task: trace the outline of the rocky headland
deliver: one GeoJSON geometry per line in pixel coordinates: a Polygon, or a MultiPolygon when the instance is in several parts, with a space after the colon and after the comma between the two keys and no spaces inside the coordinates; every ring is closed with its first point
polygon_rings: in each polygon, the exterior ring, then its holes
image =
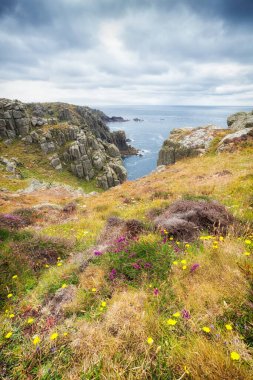
{"type": "Polygon", "coordinates": [[[214,151],[219,152],[225,151],[232,152],[242,145],[253,145],[253,111],[249,112],[239,112],[228,117],[227,120],[228,129],[222,129],[214,125],[201,126],[196,128],[178,128],[171,131],[169,138],[165,140],[159,154],[157,164],[158,166],[174,164],[178,160],[188,157],[192,157],[205,154],[207,152],[213,147],[214,151]]]}
{"type": "MultiPolygon", "coordinates": [[[[58,171],[66,169],[71,171],[74,175],[87,181],[95,179],[99,187],[106,189],[117,185],[123,182],[127,177],[127,173],[122,162],[122,157],[134,154],[137,154],[137,150],[129,145],[124,131],[119,131],[111,132],[105,122],[113,121],[102,112],[87,107],[79,106],[63,103],[30,103],[26,104],[16,100],[0,99],[0,137],[5,145],[11,145],[15,140],[20,139],[27,148],[33,144],[38,145],[48,159],[53,168],[58,171]]],[[[12,165],[6,156],[1,162],[6,162],[7,171],[15,171],[15,158],[12,165]]]]}

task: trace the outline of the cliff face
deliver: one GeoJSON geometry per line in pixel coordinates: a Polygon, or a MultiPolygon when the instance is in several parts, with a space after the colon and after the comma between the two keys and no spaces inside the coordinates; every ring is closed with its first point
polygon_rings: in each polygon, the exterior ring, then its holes
{"type": "Polygon", "coordinates": [[[57,170],[68,169],[79,178],[83,178],[87,181],[96,178],[98,186],[107,189],[123,182],[127,178],[127,173],[122,164],[121,154],[125,155],[134,153],[134,149],[126,144],[126,137],[123,131],[119,131],[111,133],[109,129],[99,116],[98,112],[87,107],[76,106],[63,103],[35,103],[25,104],[18,101],[12,101],[5,99],[0,99],[0,137],[9,144],[15,139],[20,138],[28,146],[31,144],[37,144],[49,159],[52,166],[57,170]]]}

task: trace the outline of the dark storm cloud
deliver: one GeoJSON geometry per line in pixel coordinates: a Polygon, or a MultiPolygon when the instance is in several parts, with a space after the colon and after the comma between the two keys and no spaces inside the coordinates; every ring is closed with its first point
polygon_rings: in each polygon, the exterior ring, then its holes
{"type": "Polygon", "coordinates": [[[252,82],[253,78],[253,50],[251,46],[253,31],[253,1],[248,0],[41,0],[0,0],[0,96],[21,97],[25,100],[69,100],[74,99],[79,102],[142,103],[154,101],[159,103],[198,102],[208,101],[213,102],[243,102],[253,96],[252,82]]]}

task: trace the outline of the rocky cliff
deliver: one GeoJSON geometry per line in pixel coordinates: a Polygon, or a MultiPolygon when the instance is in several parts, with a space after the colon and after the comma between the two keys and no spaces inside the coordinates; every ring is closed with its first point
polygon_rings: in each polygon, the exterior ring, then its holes
{"type": "Polygon", "coordinates": [[[205,154],[214,142],[216,146],[215,149],[217,152],[226,151],[233,151],[243,144],[253,145],[253,111],[251,112],[239,112],[228,117],[227,120],[228,129],[222,129],[214,125],[201,126],[196,128],[189,128],[173,129],[170,134],[169,138],[165,140],[159,153],[157,165],[170,165],[183,158],[205,154]]]}
{"type": "Polygon", "coordinates": [[[136,150],[127,144],[125,133],[122,131],[111,132],[99,115],[98,111],[86,107],[71,105],[64,103],[35,103],[25,104],[18,101],[11,101],[7,99],[0,99],[0,137],[6,144],[10,144],[16,139],[21,139],[28,146],[31,144],[37,144],[48,158],[52,166],[57,170],[67,169],[77,176],[87,181],[96,178],[98,186],[107,189],[121,183],[126,179],[127,175],[126,171],[122,163],[121,155],[136,154],[136,150]]]}
{"type": "Polygon", "coordinates": [[[186,128],[176,129],[172,130],[168,139],[164,141],[163,145],[160,151],[157,164],[160,165],[166,165],[173,164],[177,161],[185,157],[191,157],[196,156],[202,154],[207,150],[214,138],[218,136],[222,132],[217,126],[213,125],[209,125],[196,128],[186,128]]]}

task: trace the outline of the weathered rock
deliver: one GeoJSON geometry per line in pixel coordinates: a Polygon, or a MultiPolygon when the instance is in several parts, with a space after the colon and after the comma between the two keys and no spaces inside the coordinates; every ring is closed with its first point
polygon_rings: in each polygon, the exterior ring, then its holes
{"type": "Polygon", "coordinates": [[[0,99],[0,137],[6,138],[14,138],[19,135],[24,136],[28,134],[30,130],[31,126],[30,120],[27,111],[26,107],[20,102],[16,100],[15,101],[11,101],[7,99],[0,99]]]}
{"type": "Polygon", "coordinates": [[[253,126],[253,111],[249,112],[239,112],[229,116],[227,119],[227,124],[229,128],[230,129],[235,131],[247,128],[252,128],[253,126]]]}
{"type": "Polygon", "coordinates": [[[220,152],[224,151],[231,152],[235,150],[238,146],[242,146],[243,143],[253,146],[253,127],[251,128],[247,128],[241,129],[236,132],[226,135],[220,142],[218,146],[217,151],[220,152]]]}
{"type": "Polygon", "coordinates": [[[62,169],[62,165],[60,160],[58,156],[59,155],[55,155],[52,157],[51,158],[50,162],[53,167],[57,170],[61,170],[62,169]]]}
{"type": "Polygon", "coordinates": [[[125,131],[121,130],[117,131],[112,132],[112,136],[113,142],[118,148],[122,156],[136,155],[138,154],[138,150],[134,148],[130,145],[127,142],[125,131]]]}
{"type": "Polygon", "coordinates": [[[112,157],[120,157],[120,153],[118,148],[113,144],[108,144],[107,147],[107,153],[112,157]]]}
{"type": "Polygon", "coordinates": [[[215,137],[220,133],[221,129],[216,126],[212,125],[209,125],[201,127],[193,128],[188,128],[176,129],[172,130],[170,134],[169,139],[165,140],[159,154],[157,165],[166,165],[173,164],[177,161],[183,158],[196,156],[205,153],[208,148],[215,137]]]}

